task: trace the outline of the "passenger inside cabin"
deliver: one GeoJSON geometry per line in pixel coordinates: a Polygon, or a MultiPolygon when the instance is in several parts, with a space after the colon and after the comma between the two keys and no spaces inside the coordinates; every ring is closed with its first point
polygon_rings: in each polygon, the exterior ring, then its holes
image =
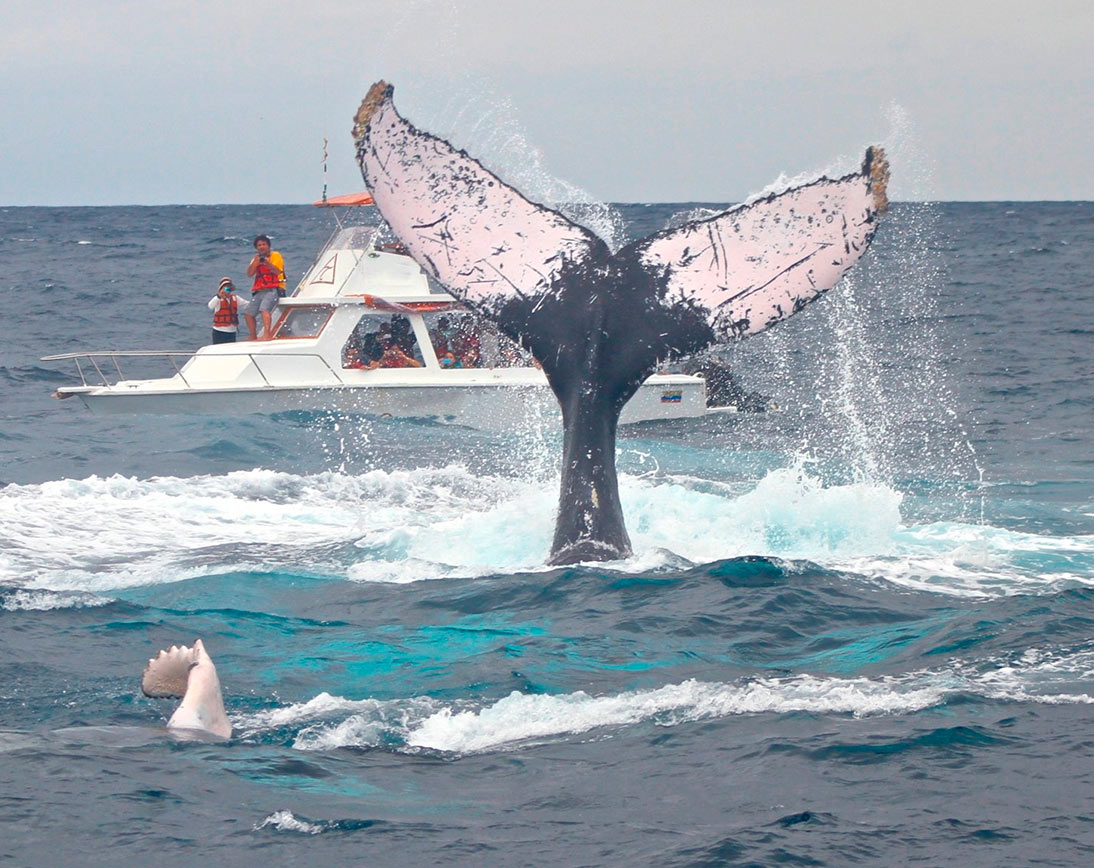
{"type": "Polygon", "coordinates": [[[399,346],[406,355],[413,357],[415,353],[416,343],[413,333],[410,321],[404,316],[393,316],[390,327],[391,335],[393,342],[399,346]]]}
{"type": "Polygon", "coordinates": [[[408,355],[405,351],[394,339],[390,338],[380,340],[384,350],[377,364],[378,367],[389,368],[423,367],[423,363],[408,355]]]}
{"type": "Polygon", "coordinates": [[[370,342],[375,346],[376,357],[377,361],[382,354],[387,345],[391,343],[393,331],[390,321],[380,324],[377,330],[374,334],[374,342],[370,342]]]}
{"type": "Polygon", "coordinates": [[[431,330],[430,335],[438,360],[442,367],[452,367],[471,368],[483,366],[482,346],[477,333],[481,325],[475,317],[468,315],[453,318],[446,316],[439,317],[435,328],[431,330]],[[445,365],[441,360],[450,353],[460,364],[445,365]]]}
{"type": "MultiPolygon", "coordinates": [[[[456,351],[464,367],[472,368],[481,367],[482,363],[481,344],[479,339],[472,328],[468,327],[460,333],[460,339],[457,345],[456,351]]],[[[471,322],[466,322],[464,326],[471,326],[471,322]]]]}
{"type": "Polygon", "coordinates": [[[348,369],[359,369],[364,368],[366,363],[361,357],[360,350],[355,346],[351,344],[347,344],[343,352],[343,358],[342,367],[348,369]]]}
{"type": "Polygon", "coordinates": [[[343,367],[359,369],[376,367],[383,352],[378,331],[372,329],[376,323],[376,318],[365,316],[360,321],[347,341],[343,348],[343,367]]]}
{"type": "MultiPolygon", "coordinates": [[[[498,354],[499,358],[498,367],[518,367],[524,365],[520,348],[512,340],[498,340],[498,354]]],[[[499,338],[504,337],[499,334],[499,338]]]]}
{"type": "Polygon", "coordinates": [[[378,332],[367,332],[351,345],[358,351],[360,358],[366,362],[378,361],[382,353],[382,348],[380,342],[378,332]]]}
{"type": "Polygon", "coordinates": [[[343,368],[370,370],[381,367],[424,367],[424,363],[418,356],[417,344],[410,321],[405,316],[396,315],[386,320],[372,314],[366,314],[360,320],[343,349],[343,368]]]}
{"type": "Polygon", "coordinates": [[[452,327],[450,318],[446,316],[442,316],[438,318],[436,326],[430,332],[430,339],[439,360],[444,355],[453,351],[452,346],[454,331],[452,327]]]}

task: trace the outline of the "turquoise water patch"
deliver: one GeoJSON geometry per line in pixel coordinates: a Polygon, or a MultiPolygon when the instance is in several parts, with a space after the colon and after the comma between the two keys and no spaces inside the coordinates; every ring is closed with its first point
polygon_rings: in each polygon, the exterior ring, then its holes
{"type": "Polygon", "coordinates": [[[873,626],[865,625],[826,631],[810,639],[808,647],[818,649],[798,656],[788,655],[769,665],[779,668],[789,667],[798,670],[816,670],[839,675],[853,674],[866,667],[878,665],[899,655],[910,646],[946,626],[950,619],[939,617],[914,622],[873,626]]]}
{"type": "Polygon", "coordinates": [[[351,626],[325,627],[286,648],[269,653],[269,662],[258,675],[263,684],[274,686],[290,680],[322,685],[326,691],[349,697],[373,696],[390,697],[425,694],[444,695],[467,688],[458,675],[468,667],[496,677],[508,673],[509,664],[490,665],[483,660],[512,657],[527,639],[548,635],[546,628],[538,624],[510,621],[502,616],[474,615],[459,619],[455,624],[411,627],[398,624],[379,625],[368,629],[351,626]],[[347,629],[358,635],[346,636],[347,629]]]}
{"type": "Polygon", "coordinates": [[[325,586],[338,583],[338,579],[277,572],[262,573],[248,572],[233,572],[203,576],[180,582],[171,582],[116,589],[110,592],[111,597],[150,607],[175,610],[198,610],[229,609],[276,614],[280,607],[287,616],[298,604],[297,596],[312,593],[318,594],[325,586]],[[291,599],[280,600],[283,595],[291,599]]]}

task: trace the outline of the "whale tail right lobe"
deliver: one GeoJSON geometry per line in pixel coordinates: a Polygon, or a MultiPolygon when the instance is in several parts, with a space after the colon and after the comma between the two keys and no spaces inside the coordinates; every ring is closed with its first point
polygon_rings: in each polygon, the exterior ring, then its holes
{"type": "Polygon", "coordinates": [[[224,709],[222,694],[216,669],[201,640],[197,638],[192,647],[176,646],[160,651],[155,658],[150,659],[143,673],[141,685],[143,694],[152,698],[181,697],[182,701],[168,722],[168,729],[193,730],[202,731],[223,738],[230,738],[232,728],[224,709]]]}

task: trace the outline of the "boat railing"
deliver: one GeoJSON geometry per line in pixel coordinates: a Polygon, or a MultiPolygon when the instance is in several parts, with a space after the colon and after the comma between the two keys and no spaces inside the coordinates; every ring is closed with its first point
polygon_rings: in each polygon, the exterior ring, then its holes
{"type": "MultiPolygon", "coordinates": [[[[90,351],[66,353],[41,357],[41,361],[74,361],[83,386],[88,387],[111,387],[127,379],[122,370],[120,359],[156,359],[169,361],[176,374],[187,388],[196,388],[187,380],[184,370],[187,362],[199,355],[197,351],[139,351],[90,351]],[[89,381],[89,376],[93,381],[96,377],[100,382],[89,381]]],[[[266,385],[271,388],[278,384],[271,381],[270,371],[263,370],[262,361],[276,358],[317,359],[332,379],[332,384],[344,384],[345,380],[320,353],[282,352],[264,350],[260,352],[243,352],[225,353],[204,357],[210,359],[248,358],[266,385]]]]}

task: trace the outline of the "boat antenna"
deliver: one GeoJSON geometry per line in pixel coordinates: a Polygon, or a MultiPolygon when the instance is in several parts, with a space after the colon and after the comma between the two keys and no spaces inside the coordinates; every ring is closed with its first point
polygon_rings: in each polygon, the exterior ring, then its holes
{"type": "Polygon", "coordinates": [[[322,162],[323,166],[322,202],[325,204],[327,201],[327,171],[328,149],[328,140],[326,136],[324,136],[323,149],[323,158],[322,162]]]}

